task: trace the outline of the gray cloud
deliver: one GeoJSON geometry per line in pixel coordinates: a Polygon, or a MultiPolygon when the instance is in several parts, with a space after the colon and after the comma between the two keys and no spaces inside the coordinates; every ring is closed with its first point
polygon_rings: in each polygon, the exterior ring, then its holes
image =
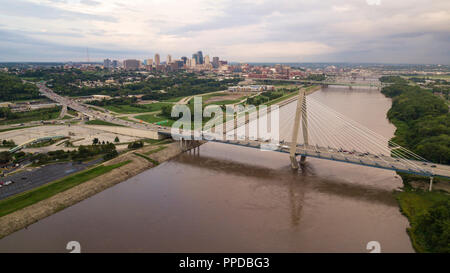
{"type": "MultiPolygon", "coordinates": [[[[30,37],[24,33],[11,31],[0,29],[0,37],[2,37],[2,41],[0,43],[0,62],[11,61],[67,61],[71,60],[76,61],[86,61],[86,46],[71,45],[67,45],[50,42],[37,38],[30,37]]],[[[89,47],[89,52],[92,60],[98,59],[99,60],[104,58],[111,57],[120,59],[126,57],[137,57],[148,53],[144,51],[118,48],[114,45],[107,45],[103,48],[89,47]]]]}
{"type": "Polygon", "coordinates": [[[147,58],[150,54],[146,49],[156,48],[161,54],[190,55],[192,50],[202,49],[207,53],[221,56],[232,61],[311,61],[421,63],[450,63],[450,2],[446,0],[435,0],[427,2],[416,0],[381,1],[381,5],[368,5],[366,0],[324,0],[320,1],[302,0],[235,0],[214,2],[187,0],[181,2],[168,1],[138,3],[115,0],[108,1],[82,0],[72,7],[73,1],[61,0],[51,0],[44,5],[31,2],[4,0],[0,14],[1,29],[10,31],[6,34],[1,32],[0,46],[6,51],[0,51],[0,59],[24,58],[11,48],[17,43],[19,49],[26,47],[37,55],[52,56],[43,49],[50,48],[55,52],[66,52],[65,60],[79,55],[77,51],[84,52],[87,44],[100,52],[133,57],[147,58]],[[54,42],[59,37],[67,37],[73,48],[54,42]],[[32,42],[40,46],[36,49],[32,47],[32,42]],[[85,9],[86,13],[78,12],[85,9]],[[17,37],[12,32],[22,36],[17,37]],[[136,56],[141,51],[142,56],[136,56]]]}
{"type": "Polygon", "coordinates": [[[30,2],[26,2],[21,0],[3,0],[2,3],[2,8],[0,12],[1,15],[13,16],[20,17],[46,19],[66,19],[70,20],[79,19],[84,20],[103,21],[114,22],[118,21],[115,18],[107,16],[93,15],[86,13],[76,12],[63,10],[58,8],[42,4],[38,4],[30,2]]]}

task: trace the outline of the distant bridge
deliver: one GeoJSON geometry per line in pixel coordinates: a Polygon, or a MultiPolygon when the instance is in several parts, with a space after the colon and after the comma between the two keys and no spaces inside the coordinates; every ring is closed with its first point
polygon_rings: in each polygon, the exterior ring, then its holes
{"type": "Polygon", "coordinates": [[[380,88],[387,84],[376,82],[360,82],[352,81],[348,82],[318,81],[302,79],[282,79],[260,78],[248,78],[250,79],[264,81],[277,81],[292,82],[306,84],[308,84],[326,86],[332,85],[337,86],[347,86],[351,88],[354,87],[363,87],[380,88]]]}

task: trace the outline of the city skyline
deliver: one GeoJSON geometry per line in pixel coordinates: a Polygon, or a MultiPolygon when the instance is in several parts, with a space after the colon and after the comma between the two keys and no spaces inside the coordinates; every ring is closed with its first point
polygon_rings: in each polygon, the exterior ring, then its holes
{"type": "Polygon", "coordinates": [[[450,64],[450,53],[448,49],[450,38],[450,5],[448,1],[436,0],[426,4],[422,1],[349,0],[344,2],[331,0],[317,2],[311,1],[283,1],[275,3],[268,1],[151,1],[119,1],[67,0],[26,0],[15,1],[5,0],[0,15],[0,35],[4,38],[0,42],[0,62],[17,61],[87,61],[86,48],[89,48],[90,61],[101,61],[106,58],[117,59],[146,59],[158,52],[163,56],[189,56],[189,52],[197,52],[200,47],[211,56],[218,56],[231,62],[334,62],[369,63],[410,63],[414,64],[429,63],[450,64]]]}

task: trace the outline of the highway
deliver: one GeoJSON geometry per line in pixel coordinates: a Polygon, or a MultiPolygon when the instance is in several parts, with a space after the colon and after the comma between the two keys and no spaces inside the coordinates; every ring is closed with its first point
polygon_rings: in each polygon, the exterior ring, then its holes
{"type": "Polygon", "coordinates": [[[69,107],[83,114],[91,119],[95,119],[104,121],[119,125],[133,128],[138,129],[145,129],[156,130],[160,129],[160,126],[148,124],[143,124],[126,121],[119,118],[117,118],[110,114],[94,110],[70,98],[61,96],[52,91],[50,88],[46,87],[45,83],[37,83],[39,90],[43,95],[52,100],[59,103],[64,107],[69,107]]]}

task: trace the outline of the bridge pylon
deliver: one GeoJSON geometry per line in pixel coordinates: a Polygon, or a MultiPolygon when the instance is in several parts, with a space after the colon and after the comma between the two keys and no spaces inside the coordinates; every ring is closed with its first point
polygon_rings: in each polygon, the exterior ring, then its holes
{"type": "MultiPolygon", "coordinates": [[[[299,162],[297,162],[296,155],[298,136],[298,132],[301,121],[302,123],[302,127],[303,139],[304,147],[306,147],[309,143],[307,115],[306,106],[306,92],[303,88],[299,92],[299,96],[298,98],[295,119],[293,129],[292,140],[291,142],[290,153],[291,166],[294,170],[299,168],[299,162]]],[[[300,164],[303,164],[307,158],[305,156],[301,156],[300,164]]]]}

